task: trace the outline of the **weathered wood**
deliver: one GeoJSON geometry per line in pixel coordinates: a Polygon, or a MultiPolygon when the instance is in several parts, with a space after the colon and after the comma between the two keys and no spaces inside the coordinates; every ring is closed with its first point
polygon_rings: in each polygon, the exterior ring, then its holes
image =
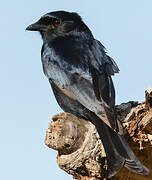
{"type": "MultiPolygon", "coordinates": [[[[83,119],[75,117],[74,115],[67,113],[61,113],[53,117],[49,127],[46,133],[46,137],[45,144],[49,147],[58,151],[57,162],[60,168],[73,176],[74,180],[78,179],[85,180],[95,180],[104,179],[105,174],[107,166],[106,161],[106,157],[103,146],[95,127],[92,123],[83,119]]],[[[152,88],[148,88],[145,92],[146,99],[144,103],[139,104],[136,102],[132,102],[124,103],[115,107],[117,114],[117,116],[122,123],[126,131],[125,137],[128,142],[138,158],[143,164],[149,168],[150,172],[149,176],[141,176],[137,174],[130,172],[126,168],[122,168],[116,176],[111,179],[116,180],[152,180],[152,88]]]]}

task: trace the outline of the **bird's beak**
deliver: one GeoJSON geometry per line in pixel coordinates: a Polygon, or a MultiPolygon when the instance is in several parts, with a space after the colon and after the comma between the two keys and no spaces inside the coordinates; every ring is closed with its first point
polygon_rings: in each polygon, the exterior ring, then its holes
{"type": "Polygon", "coordinates": [[[44,31],[45,30],[47,26],[42,24],[39,24],[37,21],[36,23],[29,25],[26,29],[26,30],[31,31],[44,31]]]}

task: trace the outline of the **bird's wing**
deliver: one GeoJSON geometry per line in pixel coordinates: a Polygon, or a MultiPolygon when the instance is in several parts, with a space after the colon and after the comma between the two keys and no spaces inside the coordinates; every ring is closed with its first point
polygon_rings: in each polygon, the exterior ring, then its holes
{"type": "Polygon", "coordinates": [[[114,86],[112,81],[111,76],[119,72],[119,69],[115,62],[111,57],[106,54],[104,46],[98,41],[94,39],[93,44],[90,48],[89,53],[90,54],[89,57],[91,57],[89,63],[90,61],[90,70],[92,78],[93,84],[94,89],[96,96],[99,100],[102,99],[111,107],[114,107],[115,103],[115,93],[114,86]]]}
{"type": "Polygon", "coordinates": [[[93,40],[92,44],[86,44],[88,43],[82,45],[77,48],[76,46],[72,44],[68,45],[68,43],[66,40],[66,46],[62,46],[62,43],[60,43],[60,48],[52,45],[47,45],[43,48],[42,57],[44,72],[47,76],[50,79],[69,97],[78,101],[84,106],[88,109],[93,112],[109,126],[115,129],[115,122],[111,121],[110,120],[109,116],[113,116],[113,113],[110,112],[110,106],[114,104],[114,89],[110,75],[111,76],[118,70],[116,65],[113,60],[108,57],[105,52],[102,45],[97,41],[93,40]]]}

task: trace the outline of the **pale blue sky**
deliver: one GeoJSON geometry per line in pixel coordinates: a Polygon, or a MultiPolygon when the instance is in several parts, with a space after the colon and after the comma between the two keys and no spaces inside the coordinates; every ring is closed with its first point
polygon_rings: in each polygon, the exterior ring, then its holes
{"type": "Polygon", "coordinates": [[[68,0],[45,0],[41,1],[33,0],[6,0],[1,3],[0,12],[1,27],[0,25],[1,58],[0,83],[1,81],[0,94],[0,157],[0,180],[29,180],[56,179],[69,180],[73,178],[58,168],[56,161],[56,152],[46,147],[44,143],[45,135],[46,130],[50,121],[51,116],[62,111],[57,104],[53,95],[49,84],[42,71],[40,56],[40,52],[42,41],[38,33],[30,32],[25,31],[26,26],[34,22],[42,15],[48,12],[56,10],[78,11],[92,31],[95,37],[103,43],[107,49],[109,55],[113,57],[119,66],[120,70],[120,74],[116,75],[114,79],[117,95],[117,104],[131,100],[143,101],[144,97],[144,92],[146,88],[152,84],[152,0],[129,0],[125,1],[119,0],[112,1],[108,0],[93,0],[95,1],[81,0],[74,1],[68,0]]]}

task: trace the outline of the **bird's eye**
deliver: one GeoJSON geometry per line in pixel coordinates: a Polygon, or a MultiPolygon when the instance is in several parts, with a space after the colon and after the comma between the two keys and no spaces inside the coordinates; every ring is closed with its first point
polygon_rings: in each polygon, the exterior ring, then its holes
{"type": "Polygon", "coordinates": [[[53,25],[58,26],[61,24],[61,20],[59,19],[53,19],[53,25]]]}

